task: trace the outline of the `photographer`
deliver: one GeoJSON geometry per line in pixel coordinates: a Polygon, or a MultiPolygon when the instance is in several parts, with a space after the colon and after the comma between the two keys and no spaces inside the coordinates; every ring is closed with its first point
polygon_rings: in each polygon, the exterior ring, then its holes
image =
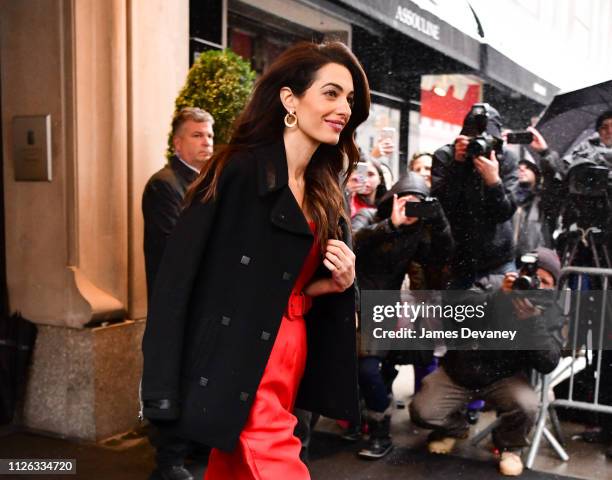
{"type": "Polygon", "coordinates": [[[497,110],[486,104],[475,104],[466,117],[460,134],[452,145],[447,145],[435,151],[432,169],[432,195],[439,199],[448,217],[456,244],[456,250],[451,266],[450,288],[461,289],[469,288],[477,278],[494,273],[504,273],[514,269],[514,258],[511,220],[516,208],[514,194],[517,187],[517,158],[502,146],[501,128],[502,120],[497,110]]]}
{"type": "MultiPolygon", "coordinates": [[[[612,141],[612,109],[601,114],[596,121],[596,132],[573,149],[572,153],[564,157],[562,164],[565,183],[564,188],[566,196],[562,211],[562,225],[567,232],[574,224],[583,230],[593,227],[599,228],[607,238],[608,249],[612,243],[610,235],[612,228],[610,213],[612,209],[611,197],[612,141]]],[[[597,264],[597,258],[589,259],[590,252],[581,252],[583,257],[579,261],[586,265],[597,264]]]]}
{"type": "Polygon", "coordinates": [[[519,475],[524,467],[517,451],[528,444],[527,437],[535,421],[539,402],[537,394],[527,380],[526,374],[530,368],[546,374],[556,367],[560,358],[562,315],[560,309],[551,299],[560,274],[560,261],[552,250],[540,247],[533,256],[537,261],[524,266],[520,282],[527,284],[539,294],[537,306],[525,297],[518,298],[510,294],[518,281],[518,274],[513,272],[491,277],[469,292],[469,297],[488,307],[483,320],[488,329],[511,325],[523,340],[537,350],[514,351],[484,350],[486,343],[482,340],[470,340],[469,350],[450,350],[443,359],[442,366],[424,379],[422,390],[417,393],[410,406],[411,419],[416,425],[433,430],[429,437],[428,450],[433,453],[449,453],[458,438],[467,438],[469,425],[463,411],[468,402],[476,398],[482,399],[498,413],[501,423],[493,432],[493,443],[502,452],[499,467],[503,475],[519,475]]]}
{"type": "Polygon", "coordinates": [[[569,164],[582,160],[590,160],[601,166],[612,167],[612,110],[608,110],[597,117],[595,128],[597,132],[579,144],[565,160],[569,164]]]}
{"type": "MultiPolygon", "coordinates": [[[[381,200],[378,209],[363,209],[353,218],[354,240],[354,249],[356,256],[356,273],[359,286],[363,290],[392,290],[399,291],[410,264],[414,261],[424,265],[443,265],[450,257],[453,246],[450,228],[440,204],[435,200],[427,198],[430,192],[425,180],[419,174],[409,172],[401,178],[381,200]],[[406,204],[418,204],[430,210],[422,213],[426,218],[406,216],[406,204]]],[[[368,444],[358,453],[359,457],[374,459],[383,457],[392,449],[389,412],[391,385],[397,373],[393,365],[403,362],[393,352],[381,351],[374,345],[368,345],[366,351],[362,349],[359,361],[359,380],[360,390],[365,400],[370,437],[368,444]]]]}

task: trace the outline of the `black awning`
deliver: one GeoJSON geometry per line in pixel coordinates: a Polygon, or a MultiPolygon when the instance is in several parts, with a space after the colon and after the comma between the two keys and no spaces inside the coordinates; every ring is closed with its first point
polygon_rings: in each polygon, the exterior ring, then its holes
{"type": "Polygon", "coordinates": [[[483,64],[481,67],[481,73],[484,77],[520,93],[528,98],[536,101],[543,105],[548,105],[554,96],[560,90],[556,86],[544,80],[518,64],[495,49],[487,44],[483,44],[482,47],[484,51],[483,57],[483,64]]]}
{"type": "MultiPolygon", "coordinates": [[[[547,105],[558,91],[557,87],[534,74],[489,45],[481,42],[457,29],[432,13],[417,6],[417,2],[406,0],[338,0],[367,16],[382,23],[471,68],[480,76],[502,90],[509,89],[543,105],[547,105]]],[[[475,29],[481,28],[475,13],[472,9],[475,19],[475,29]]]]}
{"type": "Polygon", "coordinates": [[[399,0],[378,0],[374,2],[363,0],[341,0],[339,1],[350,6],[369,17],[377,20],[409,36],[444,54],[465,64],[474,69],[480,69],[480,42],[450,25],[431,13],[410,2],[399,0]]]}

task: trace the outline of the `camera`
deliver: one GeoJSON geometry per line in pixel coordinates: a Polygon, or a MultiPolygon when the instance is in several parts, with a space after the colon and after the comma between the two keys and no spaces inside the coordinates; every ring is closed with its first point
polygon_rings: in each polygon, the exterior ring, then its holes
{"type": "Polygon", "coordinates": [[[479,156],[483,156],[489,158],[492,151],[495,151],[499,159],[502,153],[502,140],[499,139],[491,135],[485,133],[471,139],[470,140],[467,146],[466,155],[466,161],[472,161],[479,156]]]}
{"type": "Polygon", "coordinates": [[[570,194],[587,196],[589,197],[604,196],[607,194],[609,182],[609,169],[604,166],[598,166],[591,162],[586,162],[575,166],[571,166],[568,172],[568,185],[570,194]]]}
{"type": "Polygon", "coordinates": [[[563,221],[566,228],[574,222],[581,228],[597,227],[604,230],[608,229],[611,207],[610,208],[611,188],[610,171],[608,167],[602,165],[598,165],[592,160],[585,159],[578,161],[571,165],[567,173],[568,201],[563,221]]]}
{"type": "Polygon", "coordinates": [[[529,253],[521,256],[521,268],[519,272],[519,275],[512,286],[512,290],[519,290],[523,291],[528,290],[537,290],[540,286],[540,281],[537,275],[538,265],[538,258],[536,253],[529,253]]]}
{"type": "Polygon", "coordinates": [[[416,217],[425,219],[429,219],[434,218],[438,216],[439,209],[438,200],[433,197],[426,197],[425,199],[419,202],[412,202],[408,201],[405,205],[405,213],[406,217],[416,217]]]}
{"type": "Polygon", "coordinates": [[[478,103],[473,105],[470,111],[465,117],[461,134],[471,137],[466,150],[466,161],[471,163],[475,157],[482,156],[489,157],[492,151],[495,151],[498,158],[501,158],[503,142],[501,135],[501,119],[498,112],[487,103],[478,103]]]}

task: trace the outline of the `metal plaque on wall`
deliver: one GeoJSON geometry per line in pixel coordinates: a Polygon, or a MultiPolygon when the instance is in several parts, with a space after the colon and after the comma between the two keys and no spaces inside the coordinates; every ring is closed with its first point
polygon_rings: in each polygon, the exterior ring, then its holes
{"type": "Polygon", "coordinates": [[[51,116],[49,114],[34,116],[17,116],[12,118],[12,135],[15,181],[51,181],[52,177],[51,132],[51,116]]]}

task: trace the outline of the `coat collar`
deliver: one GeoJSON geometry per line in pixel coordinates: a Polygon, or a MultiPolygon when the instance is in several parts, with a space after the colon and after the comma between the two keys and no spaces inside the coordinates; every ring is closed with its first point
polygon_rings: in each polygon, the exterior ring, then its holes
{"type": "Polygon", "coordinates": [[[256,148],[254,152],[258,165],[258,192],[261,197],[280,189],[288,185],[288,169],[285,148],[282,138],[280,141],[256,148]]]}
{"type": "Polygon", "coordinates": [[[288,169],[284,143],[282,139],[275,143],[257,147],[253,152],[257,161],[258,189],[259,196],[266,196],[275,192],[279,192],[271,211],[270,219],[273,224],[282,229],[301,235],[313,236],[305,217],[288,185],[288,169]]]}
{"type": "Polygon", "coordinates": [[[196,172],[183,163],[175,154],[170,159],[170,167],[184,180],[188,183],[192,183],[198,176],[196,172]]]}

